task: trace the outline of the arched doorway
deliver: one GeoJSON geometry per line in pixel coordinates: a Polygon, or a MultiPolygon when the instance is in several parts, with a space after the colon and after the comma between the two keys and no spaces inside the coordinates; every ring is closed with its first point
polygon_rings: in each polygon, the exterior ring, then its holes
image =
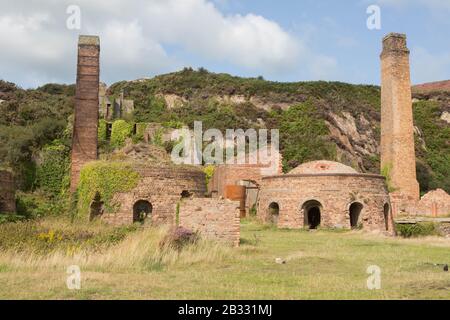
{"type": "Polygon", "coordinates": [[[183,190],[180,195],[181,195],[182,200],[183,199],[190,198],[192,195],[192,193],[187,190],[183,190]]]}
{"type": "Polygon", "coordinates": [[[268,216],[270,223],[276,225],[278,224],[279,216],[279,204],[275,202],[272,202],[269,206],[269,216],[268,216]]]}
{"type": "Polygon", "coordinates": [[[309,229],[316,229],[320,226],[321,222],[321,214],[322,206],[320,202],[315,200],[310,200],[303,204],[302,209],[304,216],[304,225],[305,227],[309,227],[309,229]]]}
{"type": "Polygon", "coordinates": [[[388,231],[389,231],[389,218],[390,206],[387,202],[384,206],[384,214],[385,230],[388,231]]]}
{"type": "Polygon", "coordinates": [[[349,209],[350,221],[350,225],[352,229],[354,229],[358,228],[359,224],[360,217],[363,206],[361,203],[357,202],[351,204],[349,209]]]}
{"type": "Polygon", "coordinates": [[[134,204],[133,209],[133,222],[136,222],[143,223],[152,212],[152,204],[149,202],[145,200],[139,200],[134,204]]]}
{"type": "Polygon", "coordinates": [[[99,192],[96,192],[96,193],[92,202],[91,201],[90,210],[90,221],[92,221],[97,218],[103,215],[104,209],[104,203],[101,199],[101,196],[99,192]]]}

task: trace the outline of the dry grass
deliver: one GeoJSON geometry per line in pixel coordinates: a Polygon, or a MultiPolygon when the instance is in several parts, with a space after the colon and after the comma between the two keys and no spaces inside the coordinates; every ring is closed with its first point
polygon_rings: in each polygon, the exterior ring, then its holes
{"type": "MultiPolygon", "coordinates": [[[[107,246],[97,246],[95,242],[83,246],[77,252],[67,252],[64,246],[57,246],[50,251],[20,250],[9,247],[0,251],[0,298],[77,299],[409,299],[413,298],[436,299],[450,299],[450,275],[434,264],[448,263],[450,240],[441,238],[413,239],[395,239],[358,232],[339,232],[321,231],[315,232],[279,230],[244,221],[242,225],[242,247],[234,249],[203,240],[180,251],[162,248],[158,245],[168,230],[162,228],[141,228],[128,232],[124,239],[107,246]],[[71,265],[79,265],[82,271],[82,290],[68,290],[66,286],[66,268],[71,265]],[[378,265],[382,270],[382,290],[368,290],[366,284],[368,275],[366,271],[369,265],[378,265]],[[275,263],[275,258],[282,258],[287,264],[280,265],[275,263]]],[[[45,226],[55,230],[64,229],[67,233],[86,230],[82,225],[69,226],[63,221],[44,221],[45,226]]],[[[98,235],[112,233],[111,226],[85,226],[98,235]]]]}

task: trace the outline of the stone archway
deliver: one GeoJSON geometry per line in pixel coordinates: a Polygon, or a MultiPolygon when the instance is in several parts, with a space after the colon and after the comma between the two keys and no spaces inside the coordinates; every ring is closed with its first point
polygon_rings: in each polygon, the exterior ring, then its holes
{"type": "Polygon", "coordinates": [[[388,231],[389,231],[389,220],[390,206],[387,202],[384,206],[383,212],[385,225],[385,230],[388,231]]]}
{"type": "Polygon", "coordinates": [[[321,224],[322,206],[320,202],[316,200],[309,200],[302,205],[302,210],[304,217],[304,226],[307,227],[312,230],[317,229],[320,225],[321,224]]]}
{"type": "Polygon", "coordinates": [[[99,217],[103,215],[104,211],[104,203],[101,198],[101,196],[99,192],[96,192],[96,193],[93,200],[90,205],[90,218],[89,216],[90,221],[92,221],[99,217]]]}
{"type": "Polygon", "coordinates": [[[350,226],[353,229],[355,229],[359,227],[361,213],[363,209],[363,205],[362,204],[358,202],[355,202],[351,204],[349,208],[350,226]]]}
{"type": "Polygon", "coordinates": [[[187,190],[183,190],[180,195],[182,199],[190,198],[192,195],[192,193],[187,190]]]}
{"type": "Polygon", "coordinates": [[[149,201],[143,200],[139,200],[134,204],[133,209],[133,222],[135,222],[144,223],[150,214],[151,215],[153,209],[152,205],[149,201]]]}
{"type": "Polygon", "coordinates": [[[279,204],[275,202],[273,202],[269,205],[268,210],[268,218],[271,224],[278,225],[279,217],[279,213],[280,207],[279,209],[279,204]]]}

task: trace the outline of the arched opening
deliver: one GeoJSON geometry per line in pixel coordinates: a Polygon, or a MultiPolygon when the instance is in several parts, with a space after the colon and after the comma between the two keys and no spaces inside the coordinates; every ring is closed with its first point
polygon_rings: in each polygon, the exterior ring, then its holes
{"type": "Polygon", "coordinates": [[[302,207],[303,212],[304,216],[304,224],[305,228],[306,226],[310,229],[316,229],[320,226],[321,222],[321,213],[322,207],[321,203],[315,200],[310,200],[312,201],[307,201],[302,207]]]}
{"type": "Polygon", "coordinates": [[[92,221],[97,218],[103,215],[104,211],[104,203],[101,199],[101,196],[99,192],[96,192],[96,193],[92,202],[91,201],[90,210],[90,221],[92,221]]]}
{"type": "Polygon", "coordinates": [[[355,202],[356,203],[352,203],[349,209],[350,221],[351,228],[354,229],[358,228],[359,224],[360,217],[363,206],[361,203],[355,202]]]}
{"type": "Polygon", "coordinates": [[[192,195],[192,193],[187,190],[183,190],[181,193],[181,198],[190,198],[192,195]]]}
{"type": "Polygon", "coordinates": [[[272,224],[276,225],[278,224],[279,216],[279,204],[275,202],[274,202],[269,205],[269,220],[272,224]]]}
{"type": "Polygon", "coordinates": [[[390,206],[387,202],[384,206],[384,217],[385,227],[386,231],[389,231],[389,218],[390,206]]]}
{"type": "Polygon", "coordinates": [[[135,222],[144,223],[147,218],[152,212],[152,207],[151,203],[145,200],[139,200],[134,204],[133,209],[133,222],[135,222]]]}

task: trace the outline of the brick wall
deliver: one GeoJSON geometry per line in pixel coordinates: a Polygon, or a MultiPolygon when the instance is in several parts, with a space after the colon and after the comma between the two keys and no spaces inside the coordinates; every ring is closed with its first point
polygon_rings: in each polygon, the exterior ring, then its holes
{"type": "Polygon", "coordinates": [[[0,171],[0,213],[15,213],[16,209],[15,200],[15,185],[13,176],[10,172],[6,171],[0,171]]]}
{"type": "Polygon", "coordinates": [[[78,46],[78,56],[74,122],[72,145],[71,180],[71,191],[74,192],[78,184],[80,171],[83,165],[90,161],[97,160],[97,149],[98,145],[97,138],[98,133],[99,79],[99,59],[100,49],[98,37],[90,36],[80,36],[78,46]]]}
{"type": "Polygon", "coordinates": [[[388,231],[393,232],[394,228],[392,216],[388,210],[387,220],[385,220],[385,205],[389,206],[389,197],[383,176],[363,174],[316,174],[312,175],[286,175],[263,178],[260,194],[258,217],[265,222],[269,222],[271,218],[269,209],[270,203],[276,202],[279,206],[278,228],[305,228],[305,209],[304,205],[311,201],[317,201],[321,207],[321,226],[331,228],[350,228],[350,206],[354,203],[360,203],[363,207],[359,220],[365,230],[386,231],[386,221],[388,225],[388,231]]]}
{"type": "Polygon", "coordinates": [[[206,198],[195,198],[183,200],[180,206],[179,218],[180,225],[191,230],[200,232],[202,236],[209,239],[216,240],[235,246],[239,246],[240,236],[239,202],[235,201],[206,198]]]}
{"type": "Polygon", "coordinates": [[[181,200],[183,191],[187,191],[191,196],[200,197],[204,197],[206,193],[206,181],[205,174],[200,170],[196,168],[174,167],[162,167],[138,166],[134,169],[142,176],[136,188],[129,192],[116,194],[113,199],[113,203],[117,203],[120,207],[117,212],[103,215],[102,219],[112,224],[119,225],[129,224],[133,223],[133,208],[136,202],[140,200],[148,201],[152,207],[152,212],[145,223],[160,224],[173,224],[175,220],[176,209],[177,203],[181,200]]]}

